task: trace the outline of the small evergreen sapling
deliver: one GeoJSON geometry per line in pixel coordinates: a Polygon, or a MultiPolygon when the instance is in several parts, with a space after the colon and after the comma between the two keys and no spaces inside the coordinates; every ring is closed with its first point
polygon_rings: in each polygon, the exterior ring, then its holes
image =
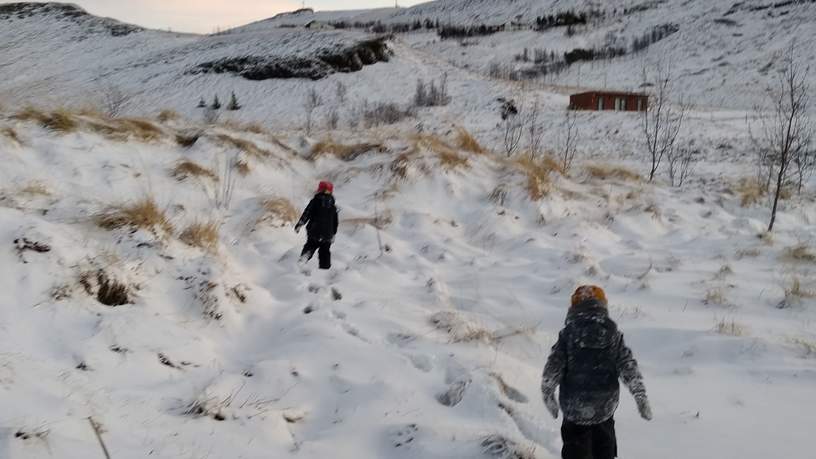
{"type": "Polygon", "coordinates": [[[217,95],[215,95],[214,99],[211,105],[211,108],[215,110],[221,109],[222,105],[217,95]]]}
{"type": "Polygon", "coordinates": [[[238,102],[237,98],[234,92],[232,92],[230,100],[228,104],[227,109],[231,111],[236,111],[241,109],[242,107],[238,102]]]}

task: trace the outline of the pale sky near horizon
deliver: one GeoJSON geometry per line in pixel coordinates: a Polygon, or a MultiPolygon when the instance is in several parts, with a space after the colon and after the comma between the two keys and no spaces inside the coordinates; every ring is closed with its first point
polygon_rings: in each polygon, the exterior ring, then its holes
{"type": "MultiPolygon", "coordinates": [[[[183,32],[212,33],[217,27],[222,29],[241,25],[273,16],[281,12],[294,10],[303,6],[302,0],[61,0],[65,2],[78,4],[90,13],[149,28],[166,29],[183,32]]],[[[358,9],[394,6],[394,0],[306,0],[306,6],[318,10],[337,10],[358,9]]],[[[399,6],[409,6],[429,0],[399,0],[399,6]]],[[[11,3],[18,0],[9,1],[3,0],[0,3],[11,3]]]]}

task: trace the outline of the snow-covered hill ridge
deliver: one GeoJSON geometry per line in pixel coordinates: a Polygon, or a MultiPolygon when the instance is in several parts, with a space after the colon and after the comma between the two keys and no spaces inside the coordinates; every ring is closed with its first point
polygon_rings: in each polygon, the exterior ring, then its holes
{"type": "Polygon", "coordinates": [[[656,417],[652,423],[642,422],[626,396],[616,417],[622,455],[632,458],[732,458],[805,457],[810,450],[813,384],[816,380],[813,288],[816,205],[807,197],[784,202],[776,234],[759,238],[768,214],[763,205],[741,206],[739,179],[751,173],[749,166],[717,157],[700,167],[700,178],[681,191],[642,183],[635,172],[586,159],[563,178],[549,167],[482,152],[459,134],[403,136],[384,132],[339,132],[319,143],[290,132],[271,133],[257,126],[203,126],[167,115],[162,120],[111,120],[94,114],[9,112],[0,117],[0,299],[0,400],[5,408],[0,423],[0,457],[83,459],[101,454],[88,417],[103,426],[102,437],[113,457],[374,458],[391,459],[558,458],[558,422],[548,417],[539,396],[540,371],[563,322],[571,289],[584,282],[604,285],[611,300],[611,311],[641,363],[656,417]],[[342,217],[332,272],[301,272],[295,263],[303,240],[290,227],[320,178],[334,180],[342,217]],[[759,419],[786,419],[783,428],[770,427],[759,419]],[[224,207],[226,190],[233,192],[229,208],[224,207]]]}

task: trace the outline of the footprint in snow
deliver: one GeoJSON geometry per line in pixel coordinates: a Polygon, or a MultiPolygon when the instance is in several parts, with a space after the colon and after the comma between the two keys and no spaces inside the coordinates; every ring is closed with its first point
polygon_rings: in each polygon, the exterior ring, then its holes
{"type": "Polygon", "coordinates": [[[411,444],[415,441],[419,431],[417,424],[409,424],[404,426],[396,427],[389,433],[392,443],[395,448],[410,448],[411,444]]]}

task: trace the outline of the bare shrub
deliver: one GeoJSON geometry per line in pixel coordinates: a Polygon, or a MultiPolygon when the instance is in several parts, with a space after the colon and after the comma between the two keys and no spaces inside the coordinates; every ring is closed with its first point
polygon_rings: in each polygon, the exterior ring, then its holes
{"type": "Polygon", "coordinates": [[[544,129],[540,121],[541,109],[538,101],[536,100],[529,111],[526,130],[528,139],[528,147],[531,159],[538,157],[541,154],[542,148],[544,129]]]}
{"type": "Polygon", "coordinates": [[[586,171],[592,179],[607,180],[612,179],[620,181],[638,182],[642,179],[639,174],[631,170],[624,167],[605,164],[595,164],[586,166],[586,171]]]}
{"type": "Polygon", "coordinates": [[[719,334],[724,335],[738,337],[744,336],[747,334],[747,330],[745,326],[737,322],[733,319],[729,320],[725,318],[715,319],[714,331],[719,334]]]}
{"type": "Polygon", "coordinates": [[[452,98],[448,95],[447,82],[447,74],[444,74],[438,83],[432,81],[427,84],[422,80],[418,78],[414,98],[414,106],[419,107],[428,107],[445,106],[449,104],[452,98]]]}
{"type": "Polygon", "coordinates": [[[189,160],[182,160],[174,167],[170,175],[179,181],[183,181],[190,177],[199,177],[208,178],[214,181],[219,179],[213,171],[189,160]]]}
{"type": "Polygon", "coordinates": [[[327,115],[327,125],[328,129],[333,130],[337,129],[340,119],[340,115],[336,108],[332,108],[327,115]]]}
{"type": "Polygon", "coordinates": [[[370,128],[385,125],[393,125],[415,115],[411,108],[402,108],[399,104],[387,102],[378,102],[371,105],[366,101],[358,111],[360,117],[365,127],[370,128]]]}
{"type": "Polygon", "coordinates": [[[163,210],[159,208],[154,199],[150,197],[146,197],[134,203],[115,206],[96,216],[95,220],[98,226],[110,230],[128,227],[135,229],[143,229],[151,231],[161,230],[167,234],[171,234],[173,230],[172,226],[163,210]]]}
{"type": "Polygon", "coordinates": [[[274,226],[282,227],[288,225],[297,221],[299,217],[297,209],[287,199],[279,197],[271,197],[262,202],[263,215],[258,219],[258,223],[269,222],[274,226]]]}
{"type": "Polygon", "coordinates": [[[685,145],[672,149],[666,153],[666,158],[671,186],[681,187],[693,173],[695,164],[701,160],[702,152],[691,145],[685,145]]]}
{"type": "Polygon", "coordinates": [[[577,152],[577,147],[580,140],[580,134],[577,125],[577,117],[574,111],[569,109],[565,111],[564,120],[559,135],[559,141],[558,146],[562,172],[565,173],[570,169],[575,159],[577,152]]]}
{"type": "Polygon", "coordinates": [[[771,214],[768,231],[772,231],[775,223],[778,206],[784,190],[792,182],[800,192],[805,180],[816,164],[816,152],[811,147],[814,131],[814,123],[810,116],[810,87],[808,81],[809,67],[803,66],[797,58],[795,46],[791,44],[783,58],[784,69],[776,85],[768,90],[769,99],[768,103],[770,114],[765,118],[757,108],[761,125],[760,136],[756,141],[758,150],[758,176],[765,175],[766,189],[772,192],[771,214]]]}
{"type": "Polygon", "coordinates": [[[501,104],[500,111],[502,121],[500,125],[502,135],[503,145],[507,157],[512,156],[519,147],[524,131],[525,121],[521,115],[521,111],[517,106],[515,100],[507,100],[502,98],[498,100],[501,104]]]}
{"type": "Polygon", "coordinates": [[[311,134],[314,111],[323,104],[322,98],[315,88],[311,88],[307,93],[304,100],[304,109],[306,116],[305,128],[307,135],[311,134]]]}
{"type": "Polygon", "coordinates": [[[186,244],[195,247],[200,248],[209,252],[213,253],[217,251],[219,239],[219,224],[213,220],[206,222],[195,222],[186,227],[180,235],[179,239],[186,244]]]}
{"type": "MultiPolygon", "coordinates": [[[[677,139],[681,131],[688,107],[682,102],[678,105],[672,105],[672,99],[675,95],[674,82],[669,68],[658,64],[654,70],[654,92],[649,99],[648,109],[642,113],[642,128],[643,138],[649,158],[650,163],[649,182],[653,181],[656,174],[664,157],[673,155],[677,139]]],[[[643,75],[647,75],[646,68],[643,75]]]]}
{"type": "Polygon", "coordinates": [[[220,117],[220,114],[218,110],[208,106],[204,110],[202,115],[202,119],[203,123],[209,125],[213,125],[217,123],[220,117]]]}
{"type": "Polygon", "coordinates": [[[345,145],[337,143],[329,138],[314,145],[309,156],[309,160],[314,160],[324,155],[330,154],[344,161],[351,161],[362,155],[371,151],[384,152],[385,148],[382,144],[376,143],[364,143],[345,145]]]}
{"type": "Polygon", "coordinates": [[[485,154],[486,150],[470,132],[463,128],[458,128],[457,133],[457,146],[462,150],[473,153],[478,154],[485,154]]]}
{"type": "Polygon", "coordinates": [[[338,103],[343,105],[346,101],[348,89],[342,82],[338,81],[335,86],[335,95],[338,103]]]}
{"type": "Polygon", "coordinates": [[[105,85],[100,88],[101,103],[106,115],[111,118],[116,118],[122,114],[133,97],[119,88],[118,86],[110,85],[105,85]]]}

